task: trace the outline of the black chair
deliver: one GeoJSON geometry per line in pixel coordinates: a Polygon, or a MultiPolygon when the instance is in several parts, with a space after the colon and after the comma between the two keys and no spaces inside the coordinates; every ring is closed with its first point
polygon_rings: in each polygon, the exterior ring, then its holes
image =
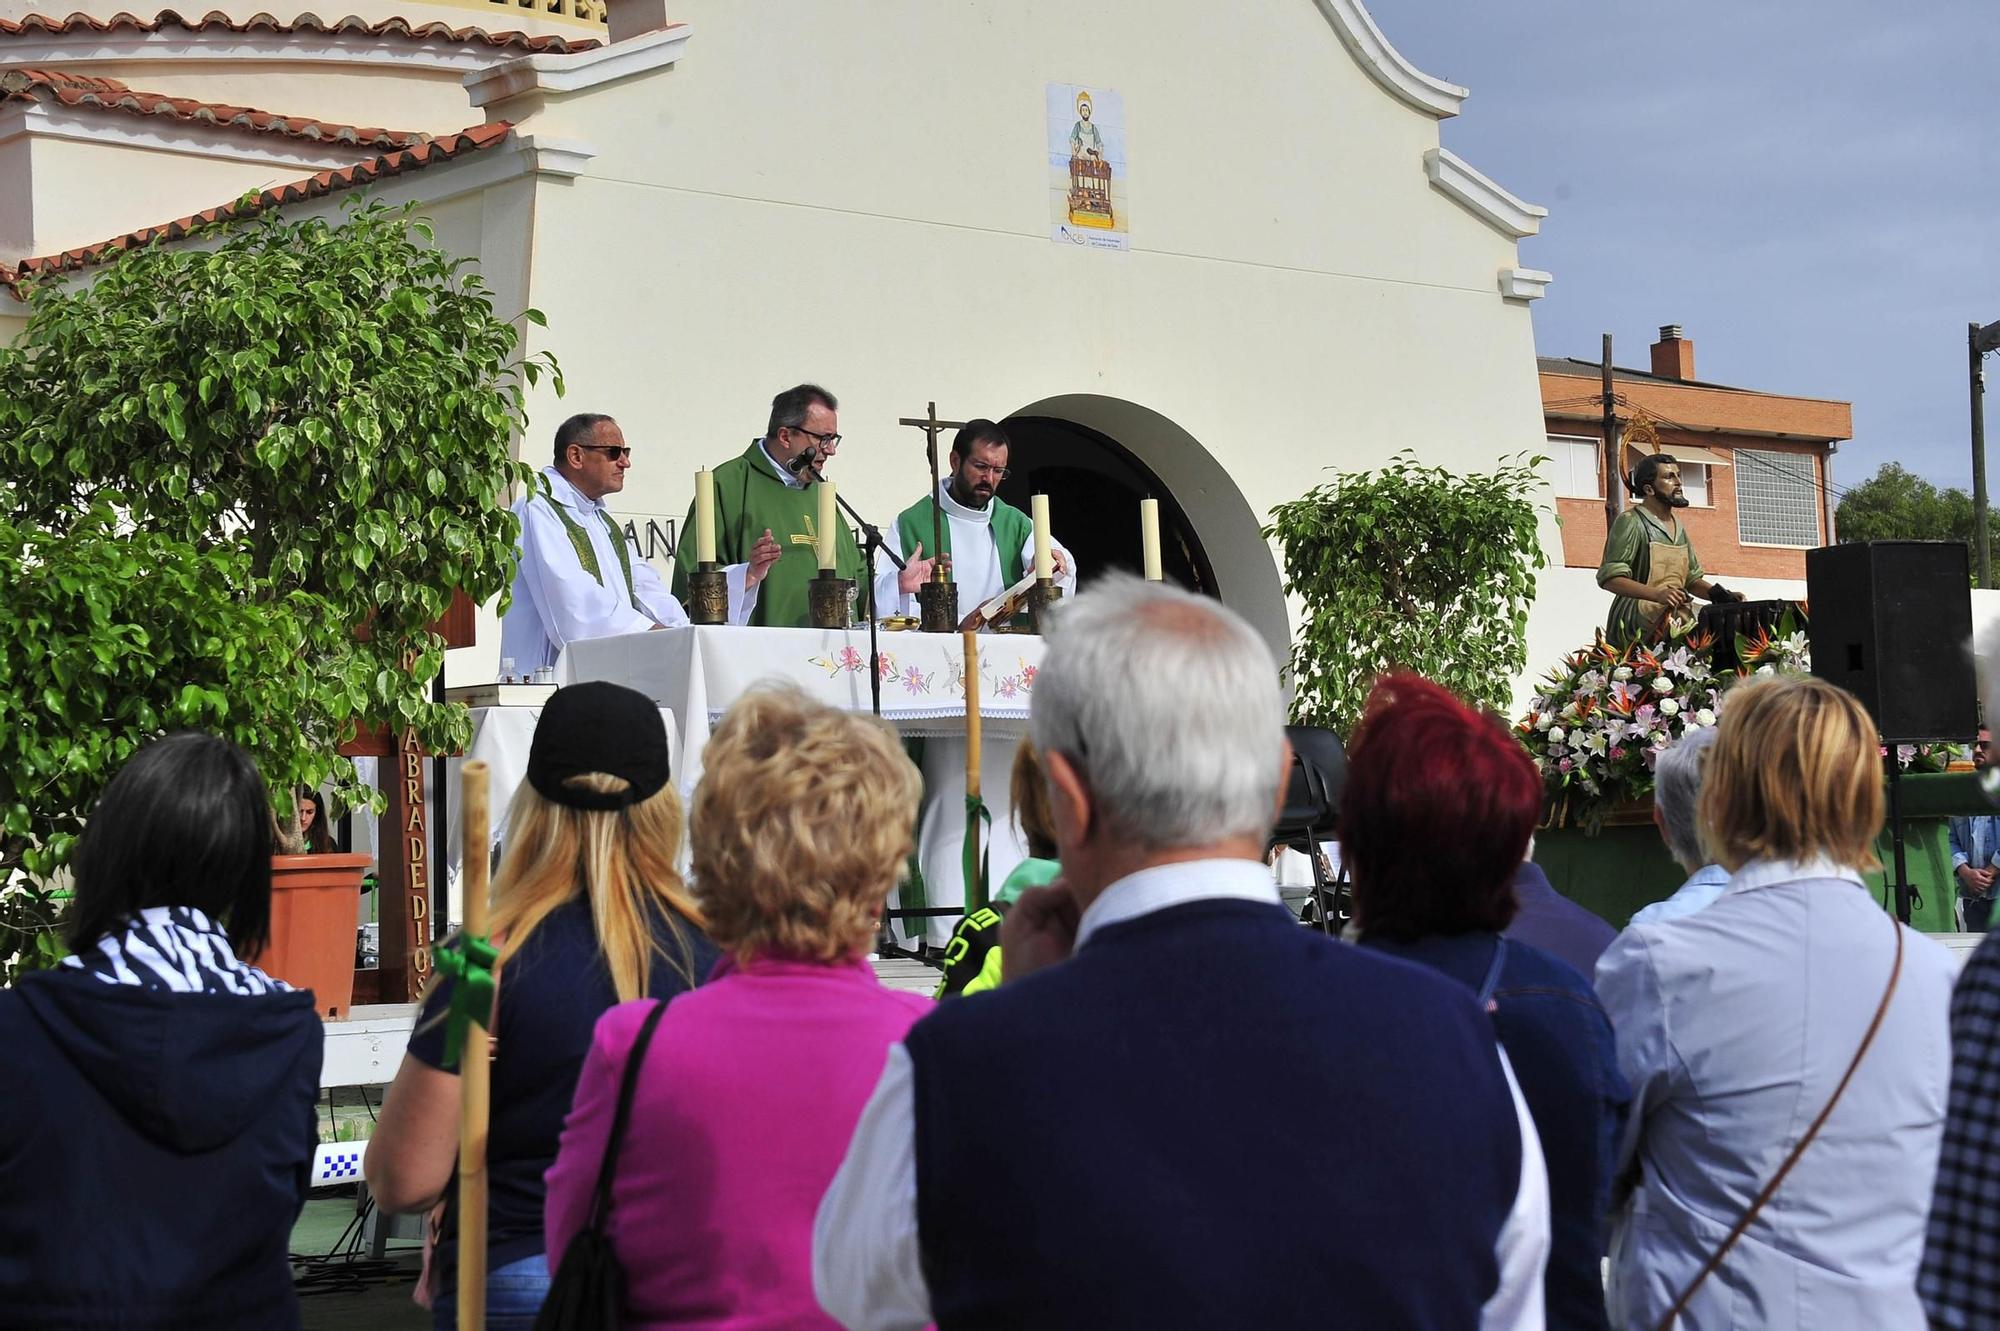
{"type": "Polygon", "coordinates": [[[1328,882],[1319,844],[1337,834],[1339,808],[1348,769],[1343,745],[1336,733],[1319,727],[1292,725],[1285,728],[1294,753],[1283,806],[1271,840],[1271,849],[1283,846],[1305,853],[1313,867],[1314,890],[1301,916],[1301,922],[1317,925],[1323,932],[1334,933],[1352,914],[1344,864],[1335,882],[1328,882]]]}

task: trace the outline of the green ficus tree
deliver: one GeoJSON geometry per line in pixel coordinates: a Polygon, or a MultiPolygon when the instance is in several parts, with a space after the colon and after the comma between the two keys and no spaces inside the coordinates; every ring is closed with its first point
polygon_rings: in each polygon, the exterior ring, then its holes
{"type": "Polygon", "coordinates": [[[432,629],[456,590],[482,601],[510,585],[517,527],[504,498],[531,470],[511,456],[528,386],[557,369],[552,357],[519,358],[516,328],[498,316],[470,261],[442,252],[412,209],[356,200],[342,219],[285,220],[270,211],[220,226],[191,244],[139,248],[74,280],[29,287],[30,320],[15,345],[0,350],[0,478],[10,515],[0,537],[11,589],[34,580],[39,597],[0,614],[0,866],[42,881],[64,861],[86,804],[137,744],[171,727],[197,725],[245,742],[275,793],[333,778],[347,799],[370,798],[334,750],[364,725],[414,731],[428,751],[450,751],[468,738],[464,709],[431,701],[444,646],[432,629]]]}
{"type": "Polygon", "coordinates": [[[1491,473],[1461,474],[1419,464],[1409,452],[1399,452],[1379,471],[1340,474],[1299,499],[1275,507],[1266,535],[1281,546],[1287,593],[1298,598],[1304,612],[1289,664],[1294,684],[1294,720],[1350,734],[1377,676],[1401,668],[1433,680],[1472,701],[1502,710],[1509,705],[1514,681],[1526,664],[1526,624],[1538,570],[1546,566],[1534,496],[1542,487],[1539,457],[1507,458],[1491,473]]]}

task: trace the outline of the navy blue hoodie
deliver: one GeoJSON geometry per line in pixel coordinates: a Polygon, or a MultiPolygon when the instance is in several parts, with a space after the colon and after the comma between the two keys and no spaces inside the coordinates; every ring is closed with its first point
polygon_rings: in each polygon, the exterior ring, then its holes
{"type": "Polygon", "coordinates": [[[306,1192],[317,1136],[315,1111],[324,1034],[308,991],[253,996],[169,993],[107,983],[79,971],[62,969],[25,976],[0,995],[0,1328],[298,1328],[299,1309],[289,1270],[289,1237],[306,1192]]]}

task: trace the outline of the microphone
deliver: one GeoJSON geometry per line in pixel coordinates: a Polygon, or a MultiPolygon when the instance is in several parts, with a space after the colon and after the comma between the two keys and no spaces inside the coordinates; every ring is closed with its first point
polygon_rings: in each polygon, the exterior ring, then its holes
{"type": "Polygon", "coordinates": [[[816,467],[816,451],[810,447],[802,451],[787,463],[787,468],[794,476],[801,476],[811,469],[815,478],[819,479],[816,467]]]}

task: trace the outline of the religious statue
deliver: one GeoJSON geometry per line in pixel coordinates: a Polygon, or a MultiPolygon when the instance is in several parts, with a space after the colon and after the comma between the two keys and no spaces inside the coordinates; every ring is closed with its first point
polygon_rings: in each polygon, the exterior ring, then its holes
{"type": "Polygon", "coordinates": [[[1615,596],[1604,631],[1608,640],[1620,645],[1662,636],[1671,623],[1691,619],[1693,595],[1715,602],[1744,599],[1707,579],[1676,511],[1688,507],[1677,460],[1667,453],[1654,453],[1640,460],[1626,479],[1627,490],[1640,502],[1622,512],[1609,528],[1597,577],[1598,585],[1615,596]]]}

